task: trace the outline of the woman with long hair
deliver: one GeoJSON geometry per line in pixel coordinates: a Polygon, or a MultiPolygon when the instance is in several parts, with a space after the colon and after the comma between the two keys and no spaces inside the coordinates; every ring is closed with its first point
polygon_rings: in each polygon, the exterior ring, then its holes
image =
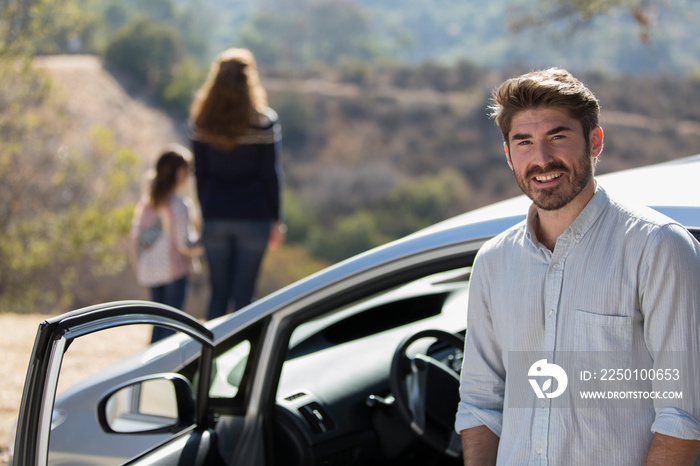
{"type": "MultiPolygon", "coordinates": [[[[193,203],[188,197],[180,195],[188,180],[190,151],[178,144],[167,146],[160,156],[152,173],[148,189],[135,208],[131,237],[132,241],[131,256],[139,284],[150,288],[151,300],[182,309],[186,296],[189,266],[193,256],[203,255],[202,246],[197,244],[197,235],[192,222],[193,203]]],[[[161,327],[155,327],[152,336],[152,343],[174,332],[161,327]]]]}
{"type": "Polygon", "coordinates": [[[260,83],[254,58],[249,50],[234,48],[221,52],[212,65],[208,77],[197,93],[191,109],[190,124],[198,195],[203,217],[203,242],[209,267],[211,290],[208,318],[212,319],[225,314],[229,309],[236,310],[251,303],[261,261],[268,246],[272,249],[280,247],[287,227],[281,221],[280,204],[282,172],[279,160],[281,130],[276,113],[267,106],[267,95],[260,83]]]}

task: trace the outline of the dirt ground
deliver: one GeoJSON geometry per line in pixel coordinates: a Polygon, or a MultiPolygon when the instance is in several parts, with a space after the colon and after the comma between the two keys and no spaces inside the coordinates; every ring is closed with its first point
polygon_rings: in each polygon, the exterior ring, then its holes
{"type": "MultiPolygon", "coordinates": [[[[0,386],[0,465],[7,464],[7,449],[18,413],[28,364],[37,328],[49,316],[33,314],[28,315],[0,314],[0,328],[4,329],[4,336],[0,341],[0,352],[2,363],[3,382],[0,386]]],[[[95,372],[145,348],[150,342],[151,326],[131,326],[111,330],[94,336],[89,335],[77,340],[75,345],[71,346],[65,357],[58,392],[95,372]]]]}

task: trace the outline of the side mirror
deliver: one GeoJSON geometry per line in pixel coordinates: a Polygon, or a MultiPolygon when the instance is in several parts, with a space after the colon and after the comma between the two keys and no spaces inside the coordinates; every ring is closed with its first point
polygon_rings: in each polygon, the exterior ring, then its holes
{"type": "Polygon", "coordinates": [[[125,434],[166,433],[176,432],[185,427],[192,425],[195,421],[195,406],[193,389],[189,381],[181,375],[173,373],[151,375],[131,380],[112,389],[104,395],[98,405],[98,420],[103,430],[108,433],[125,434]]]}

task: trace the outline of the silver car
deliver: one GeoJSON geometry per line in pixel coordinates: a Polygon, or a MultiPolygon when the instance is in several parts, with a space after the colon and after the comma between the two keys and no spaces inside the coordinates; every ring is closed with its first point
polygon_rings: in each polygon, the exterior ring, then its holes
{"type": "MultiPolygon", "coordinates": [[[[14,465],[110,465],[114,464],[155,465],[352,465],[367,464],[438,465],[461,464],[460,442],[453,430],[466,321],[470,265],[483,242],[522,220],[530,201],[522,196],[456,217],[328,268],[260,300],[239,312],[202,324],[179,311],[155,303],[131,301],[99,305],[52,318],[40,325],[25,385],[13,453],[14,465]],[[131,324],[156,324],[178,330],[177,334],[55,396],[63,354],[74,339],[106,329],[131,324]]],[[[653,207],[684,225],[697,236],[700,232],[700,155],[670,162],[598,177],[612,197],[653,207]]]]}

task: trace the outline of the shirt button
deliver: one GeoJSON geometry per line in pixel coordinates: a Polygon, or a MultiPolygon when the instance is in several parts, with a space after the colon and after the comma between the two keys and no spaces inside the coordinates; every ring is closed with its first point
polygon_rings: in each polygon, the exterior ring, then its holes
{"type": "Polygon", "coordinates": [[[576,232],[575,237],[577,240],[582,238],[580,237],[582,236],[581,233],[577,233],[576,232]]]}
{"type": "Polygon", "coordinates": [[[543,453],[543,449],[540,447],[539,446],[536,450],[537,455],[541,455],[543,453]]]}
{"type": "Polygon", "coordinates": [[[554,263],[553,266],[553,268],[558,269],[559,267],[559,263],[554,263]]]}
{"type": "Polygon", "coordinates": [[[555,312],[554,310],[550,310],[549,312],[549,316],[552,317],[554,316],[555,312]]]}

